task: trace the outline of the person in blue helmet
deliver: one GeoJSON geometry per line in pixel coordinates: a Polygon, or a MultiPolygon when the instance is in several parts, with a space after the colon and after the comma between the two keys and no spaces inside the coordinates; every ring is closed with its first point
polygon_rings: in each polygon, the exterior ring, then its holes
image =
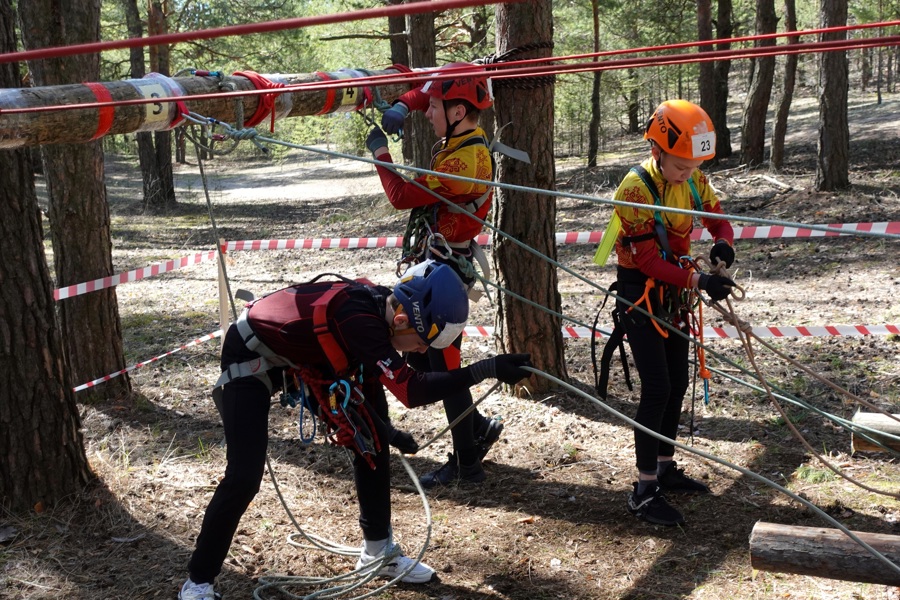
{"type": "Polygon", "coordinates": [[[411,435],[395,430],[389,423],[385,386],[408,408],[430,404],[491,377],[512,384],[528,376],[529,354],[499,355],[450,372],[419,372],[410,368],[400,353],[419,353],[448,346],[461,334],[468,316],[468,300],[465,286],[449,266],[431,263],[403,277],[393,289],[335,276],[281,289],[252,302],[226,333],[221,356],[222,373],[213,394],[223,420],[227,448],[225,473],[207,507],[188,567],[189,576],[178,596],[180,600],[213,600],[220,597],[213,589],[241,518],[260,487],[266,458],[270,398],[276,390],[289,389],[292,382],[301,381],[309,391],[308,399],[336,443],[354,451],[354,473],[363,539],[357,569],[382,561],[379,576],[393,578],[403,573],[403,583],[425,583],[432,579],[435,570],[404,555],[391,539],[390,444],[409,454],[419,449],[411,435]]]}

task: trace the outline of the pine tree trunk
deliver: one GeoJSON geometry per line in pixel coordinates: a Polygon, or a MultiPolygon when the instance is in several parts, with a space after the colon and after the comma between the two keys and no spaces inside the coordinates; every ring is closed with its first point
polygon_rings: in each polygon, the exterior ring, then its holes
{"type": "MultiPolygon", "coordinates": [[[[727,119],[727,111],[729,96],[729,78],[731,61],[725,60],[714,62],[715,100],[713,110],[709,114],[713,122],[717,135],[716,160],[722,160],[729,158],[733,154],[730,130],[727,119]]],[[[727,39],[731,37],[733,32],[732,13],[732,0],[719,0],[717,4],[718,8],[716,27],[717,39],[727,39]]],[[[716,44],[716,50],[730,50],[730,43],[716,44]]]]}
{"type": "MultiPolygon", "coordinates": [[[[431,68],[436,66],[434,12],[408,15],[410,66],[415,67],[424,67],[431,68]]],[[[411,113],[406,119],[409,130],[405,136],[409,141],[410,158],[406,156],[407,147],[404,147],[404,158],[414,166],[421,168],[427,168],[431,165],[432,151],[436,138],[432,125],[425,117],[424,112],[416,111],[411,113]]]]}
{"type": "MultiPolygon", "coordinates": [[[[511,124],[502,134],[503,143],[529,152],[532,161],[530,165],[504,157],[499,162],[499,177],[502,182],[542,189],[555,190],[553,81],[538,80],[529,85],[528,80],[518,79],[514,85],[500,85],[496,87],[495,111],[498,129],[505,124],[511,124]]],[[[536,367],[560,378],[566,377],[560,319],[501,292],[498,296],[497,333],[502,352],[529,352],[536,367]]],[[[499,229],[551,258],[556,259],[555,226],[557,212],[555,198],[535,192],[499,190],[495,206],[494,223],[499,229]]],[[[552,311],[561,312],[561,305],[556,268],[504,238],[494,234],[493,259],[498,284],[552,311]]],[[[530,44],[543,45],[553,41],[551,5],[550,0],[536,0],[532,2],[497,5],[497,54],[530,44]]],[[[534,376],[525,383],[532,391],[542,391],[552,387],[546,379],[534,376]]],[[[549,57],[552,51],[549,46],[517,55],[521,59],[549,57]]]]}
{"type": "MultiPolygon", "coordinates": [[[[817,166],[815,188],[819,191],[832,191],[849,187],[849,130],[847,109],[849,78],[846,51],[819,53],[819,131],[817,155],[817,166]]],[[[846,26],[848,11],[847,0],[822,0],[821,9],[821,26],[824,28],[846,26]]],[[[832,32],[821,36],[822,41],[846,39],[846,32],[832,32]]]]}
{"type": "MultiPolygon", "coordinates": [[[[42,152],[50,202],[50,216],[54,263],[58,285],[65,286],[112,275],[110,220],[106,194],[101,142],[80,144],[43,146],[42,152]]],[[[63,300],[60,306],[61,324],[73,379],[77,385],[119,370],[125,367],[115,287],[63,300]]],[[[31,49],[95,41],[99,39],[99,0],[68,0],[64,2],[45,0],[32,0],[19,3],[25,47],[31,49]]],[[[99,58],[97,54],[31,61],[29,67],[37,85],[56,85],[97,80],[99,76],[99,58]]],[[[113,379],[102,386],[80,394],[79,401],[88,401],[91,395],[118,397],[130,393],[130,381],[126,374],[113,379]]]]}
{"type": "MultiPolygon", "coordinates": [[[[758,166],[765,161],[765,136],[768,109],[774,77],[775,56],[753,59],[753,74],[742,120],[741,151],[741,161],[748,166],[758,166]]],[[[777,23],[773,0],[757,0],[756,35],[775,33],[777,23]]],[[[772,39],[764,39],[757,43],[757,47],[774,46],[777,40],[772,39]]]]}
{"type": "MultiPolygon", "coordinates": [[[[81,489],[92,477],[84,450],[79,416],[65,362],[65,358],[52,295],[52,283],[44,253],[41,214],[37,202],[31,166],[30,149],[0,151],[0,203],[5,208],[0,224],[0,377],[4,383],[0,388],[0,487],[0,503],[16,511],[39,509],[81,489]]],[[[17,50],[13,27],[15,20],[9,0],[0,0],[0,52],[12,52],[17,50]]],[[[0,87],[14,87],[20,83],[18,63],[0,64],[0,87]]]]}
{"type": "MultiPolygon", "coordinates": [[[[782,92],[777,106],[771,144],[770,169],[776,172],[783,167],[784,157],[784,145],[786,134],[788,117],[795,85],[798,57],[794,54],[788,54],[785,58],[782,92]]],[[[795,0],[785,0],[784,7],[785,31],[796,31],[796,19],[795,0]]],[[[799,42],[799,36],[789,36],[788,43],[795,44],[799,42]]]]}
{"type": "MultiPolygon", "coordinates": [[[[599,150],[599,134],[601,118],[600,91],[601,75],[603,71],[597,71],[592,74],[592,89],[590,98],[591,116],[589,129],[588,167],[595,167],[597,164],[597,157],[599,150]]],[[[599,11],[598,0],[591,0],[592,17],[593,25],[593,50],[595,53],[599,52],[600,41],[599,36],[599,11]]],[[[594,57],[594,62],[599,61],[598,57],[594,57]]]]}

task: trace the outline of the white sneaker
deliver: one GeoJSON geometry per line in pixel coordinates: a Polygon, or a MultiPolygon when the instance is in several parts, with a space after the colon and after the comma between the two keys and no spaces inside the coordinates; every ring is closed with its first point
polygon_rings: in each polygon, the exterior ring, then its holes
{"type": "Polygon", "coordinates": [[[400,581],[404,583],[426,583],[432,580],[435,573],[434,569],[421,562],[417,563],[412,559],[403,555],[399,545],[393,545],[389,544],[384,551],[376,556],[370,556],[363,547],[360,557],[356,565],[357,570],[373,563],[383,561],[385,554],[392,555],[378,572],[378,576],[390,579],[394,579],[402,573],[407,572],[400,581]]]}
{"type": "Polygon", "coordinates": [[[195,583],[189,578],[184,584],[178,596],[178,600],[219,600],[223,597],[214,591],[214,585],[210,583],[195,583]]]}

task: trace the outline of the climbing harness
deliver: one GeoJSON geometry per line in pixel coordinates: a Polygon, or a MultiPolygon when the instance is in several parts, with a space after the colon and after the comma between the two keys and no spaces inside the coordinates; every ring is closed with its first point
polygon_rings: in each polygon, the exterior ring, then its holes
{"type": "MultiPolygon", "coordinates": [[[[362,389],[364,377],[362,365],[350,365],[347,356],[329,329],[329,317],[335,306],[335,300],[352,286],[358,286],[362,283],[333,274],[322,274],[305,283],[294,287],[308,287],[309,294],[318,294],[318,298],[308,304],[311,314],[303,314],[302,318],[310,319],[319,345],[329,362],[330,373],[326,374],[319,368],[305,364],[298,364],[275,352],[262,341],[251,325],[252,310],[257,301],[251,301],[234,323],[247,349],[261,356],[249,361],[227,365],[215,385],[213,395],[218,407],[224,385],[238,378],[255,377],[264,383],[271,394],[273,390],[269,369],[284,368],[281,402],[287,405],[296,405],[299,399],[302,420],[305,410],[324,425],[326,438],[336,445],[352,448],[374,468],[373,456],[382,448],[373,416],[370,412],[362,389]],[[337,277],[339,281],[320,281],[324,277],[337,277]]],[[[316,430],[314,426],[312,437],[300,435],[305,444],[311,442],[316,430]]],[[[371,287],[365,286],[373,296],[381,297],[371,287]]]]}
{"type": "MultiPolygon", "coordinates": [[[[434,257],[455,267],[469,286],[469,298],[476,302],[484,295],[492,301],[487,285],[483,283],[482,290],[476,290],[473,283],[476,278],[475,262],[480,268],[483,278],[489,280],[491,276],[490,264],[482,248],[474,239],[457,243],[447,241],[445,237],[434,229],[438,219],[438,209],[442,204],[438,201],[431,205],[418,207],[411,210],[402,242],[402,255],[397,264],[397,275],[401,276],[409,266],[434,257]]],[[[488,142],[484,135],[473,136],[452,149],[441,148],[433,152],[432,167],[440,154],[447,151],[455,152],[463,148],[480,145],[487,148],[491,161],[491,184],[496,182],[497,171],[496,152],[530,165],[530,158],[527,153],[510,147],[499,141],[500,135],[508,124],[500,128],[492,141],[488,142]]],[[[493,196],[494,186],[489,187],[480,197],[447,208],[452,212],[476,215],[493,196]]]]}

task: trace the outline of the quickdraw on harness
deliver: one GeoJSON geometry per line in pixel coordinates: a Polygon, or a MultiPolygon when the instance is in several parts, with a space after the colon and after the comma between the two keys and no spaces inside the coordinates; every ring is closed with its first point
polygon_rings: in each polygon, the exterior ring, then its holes
{"type": "MultiPolygon", "coordinates": [[[[443,235],[434,231],[441,202],[437,201],[431,205],[418,207],[411,210],[403,239],[401,260],[397,264],[397,275],[401,276],[408,266],[433,258],[455,266],[466,281],[474,281],[476,274],[474,263],[477,262],[485,279],[490,279],[491,275],[490,265],[482,248],[475,240],[455,243],[447,241],[443,235]]],[[[499,153],[530,165],[530,157],[526,152],[507,146],[498,140],[505,125],[498,130],[494,139],[489,143],[485,137],[480,135],[471,137],[453,149],[454,152],[463,148],[479,145],[487,148],[491,161],[491,183],[496,181],[497,167],[495,153],[499,153]]],[[[494,190],[492,185],[480,196],[472,200],[449,207],[450,212],[476,214],[489,201],[494,190]]],[[[476,302],[484,293],[490,300],[490,294],[485,284],[483,291],[470,288],[469,297],[476,302]]],[[[435,159],[442,149],[434,153],[435,159]]]]}
{"type": "MultiPolygon", "coordinates": [[[[235,323],[246,347],[261,356],[250,361],[228,365],[216,383],[213,394],[217,401],[225,384],[235,379],[252,376],[260,379],[272,394],[273,386],[268,374],[269,368],[284,367],[281,402],[285,405],[295,406],[299,400],[301,411],[308,410],[325,426],[326,438],[335,445],[352,448],[374,468],[373,456],[382,449],[376,427],[362,391],[363,377],[363,365],[350,365],[347,357],[328,327],[328,320],[335,298],[360,282],[332,274],[321,274],[303,285],[320,284],[325,289],[318,298],[309,305],[314,332],[318,343],[328,360],[331,373],[325,374],[321,368],[305,364],[297,364],[271,350],[254,332],[249,321],[249,313],[256,301],[249,303],[235,323]],[[318,281],[325,276],[338,277],[339,282],[318,281]]],[[[301,440],[305,443],[311,442],[315,434],[315,426],[311,437],[303,434],[301,421],[301,440]]],[[[367,286],[371,294],[378,295],[372,288],[367,286]]]]}
{"type": "MultiPolygon", "coordinates": [[[[671,286],[647,276],[643,282],[644,291],[634,304],[625,310],[625,314],[631,313],[636,306],[654,317],[650,319],[656,331],[666,339],[670,332],[659,323],[664,321],[679,329],[692,323],[696,325],[698,321],[693,315],[692,291],[671,286]]],[[[625,332],[618,304],[612,313],[614,327],[604,347],[598,372],[595,349],[596,338],[592,337],[592,357],[596,391],[601,398],[605,399],[607,395],[611,359],[616,349],[619,349],[628,390],[633,389],[625,357],[624,340],[625,332]]],[[[654,210],[654,232],[635,236],[623,236],[622,243],[627,244],[655,239],[663,259],[684,268],[694,270],[696,266],[691,257],[676,257],[671,249],[666,228],[660,210],[654,210]]],[[[655,206],[662,206],[662,202],[655,184],[645,168],[639,165],[631,169],[641,180],[653,198],[655,206]]],[[[688,181],[695,207],[698,212],[704,211],[702,201],[693,181],[690,177],[688,181]]],[[[604,233],[604,238],[609,235],[617,238],[621,224],[616,217],[604,233]]],[[[705,380],[705,387],[708,399],[708,381],[709,371],[705,369],[705,356],[701,375],[705,380]]],[[[595,328],[606,301],[606,297],[595,319],[595,328]]],[[[618,284],[614,282],[610,287],[610,291],[617,291],[618,284]]],[[[699,328],[702,336],[702,311],[699,328]]]]}

